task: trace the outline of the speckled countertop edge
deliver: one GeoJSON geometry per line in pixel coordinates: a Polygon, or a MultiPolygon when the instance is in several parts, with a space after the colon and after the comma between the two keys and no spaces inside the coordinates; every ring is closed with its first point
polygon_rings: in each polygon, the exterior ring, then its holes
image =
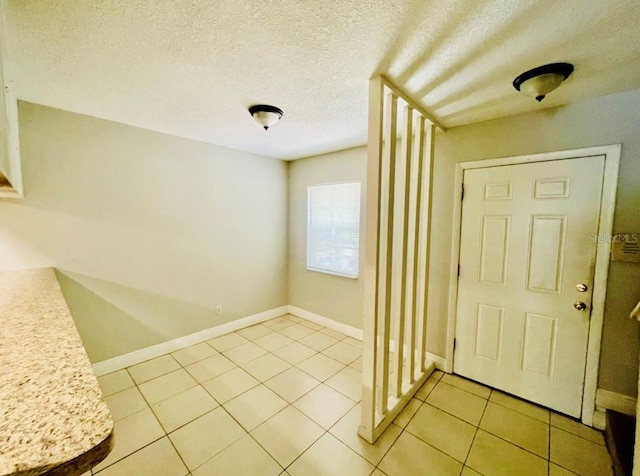
{"type": "Polygon", "coordinates": [[[32,270],[0,272],[0,475],[19,474],[23,475],[40,474],[87,454],[106,441],[110,444],[113,427],[113,421],[70,313],[52,268],[32,270]]]}

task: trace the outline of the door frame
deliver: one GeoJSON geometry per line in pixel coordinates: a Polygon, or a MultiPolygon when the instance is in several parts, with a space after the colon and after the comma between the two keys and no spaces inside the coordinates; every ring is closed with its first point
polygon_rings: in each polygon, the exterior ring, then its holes
{"type": "MultiPolygon", "coordinates": [[[[605,155],[605,162],[598,232],[598,236],[611,236],[613,228],[621,144],[610,145],[543,153],[456,163],[455,176],[453,218],[453,230],[449,290],[445,372],[453,373],[454,349],[458,294],[458,273],[462,217],[462,199],[464,175],[465,170],[540,162],[605,155]]],[[[593,426],[603,324],[606,293],[611,246],[610,240],[597,240],[594,282],[592,298],[592,310],[589,328],[585,374],[582,404],[581,420],[585,425],[593,426]]]]}

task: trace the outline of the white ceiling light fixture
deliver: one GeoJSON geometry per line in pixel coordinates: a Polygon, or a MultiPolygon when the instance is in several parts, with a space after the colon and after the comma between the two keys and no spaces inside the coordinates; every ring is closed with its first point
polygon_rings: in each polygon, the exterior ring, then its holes
{"type": "Polygon", "coordinates": [[[249,108],[250,113],[256,122],[260,124],[266,131],[283,116],[283,111],[275,106],[265,105],[254,105],[249,108]]]}
{"type": "Polygon", "coordinates": [[[512,82],[515,89],[535,98],[539,102],[543,100],[547,94],[559,87],[563,81],[569,77],[574,69],[573,65],[568,63],[552,63],[532,69],[521,74],[512,82]]]}

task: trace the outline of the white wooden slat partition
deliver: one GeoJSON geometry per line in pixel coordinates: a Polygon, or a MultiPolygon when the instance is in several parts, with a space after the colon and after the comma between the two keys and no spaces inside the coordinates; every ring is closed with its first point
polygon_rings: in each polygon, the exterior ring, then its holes
{"type": "Polygon", "coordinates": [[[428,285],[434,143],[436,126],[444,129],[420,106],[385,77],[380,76],[370,80],[366,223],[362,420],[358,435],[373,444],[434,370],[436,365],[426,357],[428,285]]]}

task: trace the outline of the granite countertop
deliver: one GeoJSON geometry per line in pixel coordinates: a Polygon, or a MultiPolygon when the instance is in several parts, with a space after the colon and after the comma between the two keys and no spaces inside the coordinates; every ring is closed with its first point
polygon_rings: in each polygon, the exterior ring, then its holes
{"type": "Polygon", "coordinates": [[[0,475],[81,474],[99,462],[109,453],[112,443],[113,421],[55,275],[53,268],[21,271],[0,272],[0,475]]]}

